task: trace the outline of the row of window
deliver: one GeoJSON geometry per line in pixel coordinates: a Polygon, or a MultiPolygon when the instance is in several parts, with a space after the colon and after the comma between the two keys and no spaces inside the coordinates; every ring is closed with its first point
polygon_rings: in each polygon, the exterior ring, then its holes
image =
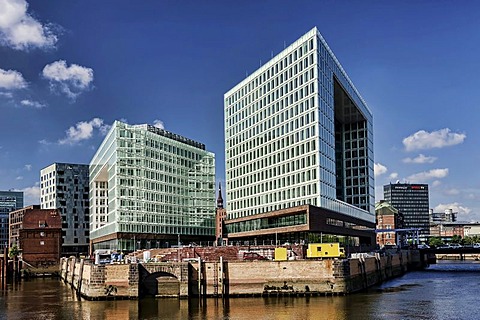
{"type": "MultiPolygon", "coordinates": [[[[258,193],[251,193],[249,188],[244,190],[236,191],[241,193],[239,197],[241,199],[231,201],[230,207],[233,211],[248,207],[262,206],[268,204],[273,204],[277,202],[286,202],[291,203],[291,200],[299,198],[315,196],[317,193],[317,185],[314,183],[300,186],[291,186],[285,189],[258,195],[258,193]],[[241,194],[245,194],[245,197],[241,194]]],[[[258,187],[260,193],[268,188],[268,184],[261,184],[259,188],[258,187]]]]}
{"type": "MultiPolygon", "coordinates": [[[[287,72],[287,68],[292,66],[292,64],[295,64],[297,60],[302,59],[309,54],[311,54],[311,52],[314,48],[314,43],[313,38],[300,45],[292,52],[284,57],[283,59],[278,60],[278,62],[267,69],[228,97],[226,97],[226,101],[229,105],[235,103],[241,99],[246,95],[248,95],[251,91],[255,90],[265,82],[270,81],[281,73],[287,72]]],[[[304,64],[306,62],[300,61],[304,64]]]]}

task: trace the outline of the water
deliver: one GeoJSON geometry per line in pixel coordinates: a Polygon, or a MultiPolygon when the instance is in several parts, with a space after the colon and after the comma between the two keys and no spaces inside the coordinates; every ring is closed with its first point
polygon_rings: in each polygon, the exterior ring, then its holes
{"type": "Polygon", "coordinates": [[[110,319],[114,320],[135,319],[287,319],[295,320],[304,319],[463,319],[480,319],[480,302],[478,296],[480,285],[480,263],[471,262],[455,263],[434,264],[427,271],[411,272],[399,278],[386,282],[380,286],[372,288],[366,292],[346,296],[330,297],[304,297],[234,298],[227,300],[208,299],[201,303],[197,300],[161,299],[149,299],[126,301],[88,301],[77,298],[74,292],[60,281],[51,279],[37,279],[10,286],[8,290],[0,292],[0,319],[30,319],[35,320],[66,319],[70,320],[83,319],[110,319]]]}

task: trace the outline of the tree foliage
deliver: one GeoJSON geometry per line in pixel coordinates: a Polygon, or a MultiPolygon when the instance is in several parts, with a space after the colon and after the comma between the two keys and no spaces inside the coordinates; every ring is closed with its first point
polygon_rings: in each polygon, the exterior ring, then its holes
{"type": "Polygon", "coordinates": [[[462,239],[462,237],[458,235],[453,235],[451,239],[450,243],[454,243],[457,244],[461,243],[462,239]]]}
{"type": "Polygon", "coordinates": [[[13,245],[9,250],[8,254],[9,258],[13,259],[13,258],[17,257],[20,253],[20,251],[16,245],[13,245]]]}
{"type": "Polygon", "coordinates": [[[431,246],[432,246],[436,247],[444,244],[444,243],[441,238],[437,237],[433,237],[429,238],[428,244],[431,246]]]}

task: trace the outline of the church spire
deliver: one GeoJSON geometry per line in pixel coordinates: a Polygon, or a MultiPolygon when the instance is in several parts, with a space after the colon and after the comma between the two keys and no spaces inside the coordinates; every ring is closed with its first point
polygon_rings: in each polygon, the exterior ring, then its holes
{"type": "Polygon", "coordinates": [[[219,182],[219,191],[217,201],[217,208],[222,209],[223,207],[223,201],[221,189],[221,185],[219,182]]]}

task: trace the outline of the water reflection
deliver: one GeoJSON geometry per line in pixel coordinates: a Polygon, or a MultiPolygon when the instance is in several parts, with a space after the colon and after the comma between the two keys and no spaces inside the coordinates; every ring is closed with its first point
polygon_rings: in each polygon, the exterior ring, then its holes
{"type": "Polygon", "coordinates": [[[135,319],[247,319],[251,320],[258,319],[389,319],[475,319],[480,311],[477,295],[477,289],[480,285],[480,264],[459,265],[449,264],[432,266],[429,272],[410,272],[404,276],[385,283],[366,292],[347,296],[325,297],[273,297],[257,298],[209,299],[203,300],[155,299],[104,301],[89,301],[78,298],[76,294],[59,280],[49,279],[36,279],[9,286],[8,290],[0,292],[0,319],[103,319],[112,320],[135,319]]]}

